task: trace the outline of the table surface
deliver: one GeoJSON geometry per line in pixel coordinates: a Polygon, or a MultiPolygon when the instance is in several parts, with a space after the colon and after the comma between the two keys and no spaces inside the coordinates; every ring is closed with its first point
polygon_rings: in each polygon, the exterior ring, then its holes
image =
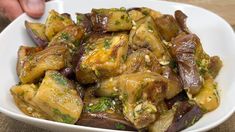
{"type": "MultiPolygon", "coordinates": [[[[207,9],[221,16],[222,17],[229,22],[231,26],[235,29],[235,4],[235,0],[166,0],[168,1],[172,1],[186,3],[199,6],[207,9]]],[[[26,132],[48,132],[48,131],[20,122],[10,118],[0,113],[0,132],[26,132]]],[[[231,132],[235,131],[235,114],[232,116],[226,121],[217,127],[209,131],[212,132],[231,132]]],[[[9,24],[9,21],[4,19],[0,17],[0,31],[9,24]]]]}

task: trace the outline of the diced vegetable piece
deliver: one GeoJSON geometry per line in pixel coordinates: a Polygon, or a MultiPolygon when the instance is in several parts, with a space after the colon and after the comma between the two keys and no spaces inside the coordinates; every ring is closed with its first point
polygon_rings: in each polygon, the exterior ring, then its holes
{"type": "Polygon", "coordinates": [[[174,106],[175,108],[175,113],[174,118],[172,123],[168,129],[167,132],[175,132],[180,131],[195,124],[203,115],[204,114],[202,110],[201,110],[199,106],[198,106],[193,102],[180,102],[174,106]]]}
{"type": "Polygon", "coordinates": [[[51,118],[44,112],[40,110],[34,102],[33,99],[37,92],[38,88],[36,85],[32,84],[25,84],[23,85],[18,85],[14,86],[10,89],[11,93],[14,98],[14,100],[19,109],[27,115],[38,118],[49,119],[51,118]]]}
{"type": "Polygon", "coordinates": [[[195,96],[193,99],[202,109],[208,112],[213,110],[217,108],[219,105],[219,96],[217,90],[216,84],[213,80],[213,77],[209,76],[207,76],[204,81],[204,83],[202,88],[198,94],[196,95],[195,96]]]}
{"type": "Polygon", "coordinates": [[[176,60],[178,64],[178,67],[181,79],[182,79],[184,89],[188,90],[189,93],[193,95],[197,94],[200,90],[202,86],[202,81],[200,78],[199,70],[196,63],[196,55],[195,57],[196,51],[197,39],[191,34],[187,35],[181,34],[172,40],[173,46],[171,47],[172,55],[176,60]]]}
{"type": "Polygon", "coordinates": [[[176,74],[173,70],[168,67],[164,66],[166,67],[163,67],[163,76],[167,78],[168,80],[168,84],[166,92],[166,99],[170,99],[177,95],[178,94],[183,90],[183,85],[179,76],[179,75],[176,74]]]}
{"type": "Polygon", "coordinates": [[[187,26],[186,24],[187,16],[188,15],[184,14],[181,10],[176,10],[174,16],[175,14],[175,18],[182,31],[187,32],[185,33],[190,33],[190,31],[187,26]]]}
{"type": "Polygon", "coordinates": [[[128,14],[132,21],[136,22],[137,21],[142,18],[146,16],[142,13],[140,8],[130,8],[132,9],[128,9],[128,14]]]}
{"type": "Polygon", "coordinates": [[[112,9],[92,9],[91,19],[93,26],[93,30],[96,31],[102,32],[119,31],[130,30],[132,26],[131,20],[129,16],[126,11],[127,10],[118,9],[114,8],[112,9]]]}
{"type": "Polygon", "coordinates": [[[190,100],[189,99],[186,92],[184,91],[181,92],[172,98],[168,100],[165,100],[166,104],[169,110],[170,109],[171,109],[173,105],[177,102],[182,102],[190,100]]]}
{"type": "Polygon", "coordinates": [[[37,46],[42,47],[46,47],[48,43],[47,36],[46,38],[45,31],[45,25],[40,23],[34,23],[26,21],[25,22],[25,26],[28,33],[31,38],[36,44],[37,46]]]}
{"type": "Polygon", "coordinates": [[[63,68],[65,66],[67,53],[67,49],[65,46],[61,45],[52,46],[28,56],[21,61],[19,65],[20,69],[19,74],[20,81],[23,83],[29,83],[37,81],[41,76],[43,76],[45,71],[48,70],[59,70],[63,68]]]}
{"type": "Polygon", "coordinates": [[[143,8],[140,8],[141,12],[146,16],[150,16],[155,20],[162,16],[162,14],[158,11],[145,7],[141,7],[143,8]]]}
{"type": "Polygon", "coordinates": [[[123,73],[129,73],[142,72],[149,71],[159,73],[163,72],[162,71],[162,69],[155,55],[150,51],[146,49],[139,49],[130,54],[126,57],[124,55],[123,59],[125,62],[125,72],[123,73]]]}
{"type": "Polygon", "coordinates": [[[27,56],[31,56],[31,55],[36,53],[42,50],[44,50],[40,47],[34,47],[20,46],[19,50],[18,51],[18,57],[16,71],[17,69],[17,75],[19,76],[22,69],[22,64],[25,58],[29,57],[27,56]]]}
{"type": "Polygon", "coordinates": [[[83,27],[85,32],[88,33],[90,33],[92,30],[91,13],[82,14],[80,13],[76,13],[76,16],[77,22],[75,23],[79,26],[83,27]]]}
{"type": "Polygon", "coordinates": [[[208,66],[209,73],[211,74],[214,79],[218,74],[223,65],[221,60],[218,56],[214,56],[210,58],[210,62],[208,66]]]}
{"type": "Polygon", "coordinates": [[[102,112],[98,113],[83,113],[81,117],[76,124],[86,126],[94,127],[99,128],[103,128],[117,130],[127,130],[132,131],[136,130],[133,125],[126,120],[122,115],[115,113],[102,112]]]}
{"type": "Polygon", "coordinates": [[[154,124],[150,125],[149,130],[151,132],[177,132],[182,130],[188,127],[193,125],[195,123],[202,117],[203,113],[201,109],[195,104],[192,102],[180,102],[176,104],[175,104],[172,109],[161,115],[160,116],[160,117],[154,124]]]}
{"type": "Polygon", "coordinates": [[[64,29],[55,35],[52,39],[49,44],[49,46],[51,46],[59,44],[67,44],[68,47],[71,47],[72,50],[73,48],[79,46],[81,40],[84,34],[83,29],[75,25],[70,25],[72,26],[68,26],[64,29]]]}
{"type": "MultiPolygon", "coordinates": [[[[150,72],[139,72],[135,73],[129,74],[124,74],[114,78],[110,81],[108,82],[112,83],[112,81],[117,81],[113,87],[113,89],[112,89],[106,85],[106,87],[99,87],[96,91],[97,92],[101,95],[105,95],[111,94],[110,97],[115,91],[118,95],[119,93],[119,98],[123,103],[123,113],[127,119],[131,121],[135,126],[137,129],[143,128],[147,126],[151,123],[157,118],[158,112],[156,106],[157,105],[163,101],[165,93],[165,90],[167,86],[167,79],[156,73],[150,72]],[[106,88],[107,88],[108,92],[105,92],[106,88]],[[101,92],[102,91],[106,94],[102,94],[101,92]]],[[[103,86],[102,84],[99,86],[103,86]]]]}
{"type": "Polygon", "coordinates": [[[72,20],[69,16],[65,15],[62,15],[55,11],[56,10],[52,10],[49,12],[49,16],[47,18],[46,22],[45,26],[46,24],[45,35],[47,36],[48,40],[51,40],[55,35],[66,27],[70,25],[73,25],[74,24],[72,20]]]}
{"type": "Polygon", "coordinates": [[[164,15],[162,16],[157,19],[156,20],[155,22],[157,26],[161,36],[162,36],[164,40],[169,41],[171,41],[171,39],[177,36],[180,30],[180,29],[176,21],[173,16],[169,15],[164,15]]]}
{"type": "Polygon", "coordinates": [[[136,24],[132,29],[129,36],[130,46],[132,49],[136,50],[142,48],[147,48],[151,51],[152,51],[155,56],[156,56],[160,63],[160,64],[165,65],[169,64],[170,60],[170,57],[168,52],[162,43],[156,26],[153,20],[150,16],[146,17],[145,17],[136,22],[136,24]]]}
{"type": "Polygon", "coordinates": [[[44,111],[49,115],[51,116],[54,121],[62,122],[66,123],[73,124],[78,120],[82,111],[83,105],[83,103],[76,90],[75,89],[75,85],[57,71],[47,71],[43,80],[34,99],[35,102],[38,106],[40,108],[44,111]]]}
{"type": "Polygon", "coordinates": [[[118,75],[122,72],[120,69],[121,63],[123,63],[123,59],[122,61],[123,56],[126,56],[128,47],[128,36],[125,34],[121,33],[113,36],[106,36],[101,38],[95,39],[96,40],[90,43],[89,42],[85,45],[83,50],[79,50],[84,53],[77,53],[81,56],[78,59],[76,69],[76,74],[77,80],[81,83],[85,84],[92,83],[96,82],[99,79],[107,78],[113,76],[118,75]]]}
{"type": "Polygon", "coordinates": [[[149,126],[149,132],[167,132],[167,130],[172,123],[174,118],[175,112],[175,111],[171,109],[172,110],[170,110],[165,113],[161,115],[160,116],[156,121],[156,122],[149,126]]]}

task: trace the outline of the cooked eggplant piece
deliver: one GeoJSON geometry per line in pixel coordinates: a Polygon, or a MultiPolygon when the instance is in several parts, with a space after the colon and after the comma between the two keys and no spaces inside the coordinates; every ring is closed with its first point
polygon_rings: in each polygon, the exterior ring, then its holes
{"type": "Polygon", "coordinates": [[[130,47],[135,50],[142,48],[147,48],[156,56],[160,63],[160,64],[165,65],[169,64],[170,60],[170,56],[168,52],[162,43],[162,42],[158,33],[157,28],[153,20],[150,16],[146,17],[145,17],[136,22],[136,25],[132,29],[129,36],[130,47]]]}
{"type": "Polygon", "coordinates": [[[221,60],[218,56],[214,56],[210,58],[210,62],[208,66],[209,73],[211,74],[214,79],[218,74],[223,65],[221,60]]]}
{"type": "Polygon", "coordinates": [[[147,15],[145,15],[142,13],[140,8],[130,8],[132,9],[128,9],[128,14],[132,21],[136,22],[137,21],[142,18],[146,16],[147,15]]]}
{"type": "Polygon", "coordinates": [[[132,28],[132,23],[130,18],[126,10],[114,8],[110,9],[92,9],[91,19],[94,31],[103,32],[124,31],[129,30],[132,28]]]}
{"type": "Polygon", "coordinates": [[[50,117],[38,107],[37,106],[33,100],[33,99],[37,92],[38,88],[39,87],[33,84],[22,84],[24,85],[19,85],[13,86],[10,90],[11,93],[14,98],[14,100],[16,104],[21,111],[27,115],[38,118],[46,119],[50,119],[50,117]]]}
{"type": "Polygon", "coordinates": [[[146,49],[139,49],[139,50],[132,52],[134,53],[129,54],[127,58],[124,58],[125,63],[124,68],[125,69],[124,73],[131,73],[140,72],[149,71],[159,73],[163,72],[162,71],[161,67],[156,57],[153,53],[146,49]]]}
{"type": "Polygon", "coordinates": [[[122,106],[121,102],[117,99],[115,99],[104,97],[96,98],[94,95],[94,88],[88,88],[85,93],[84,102],[84,109],[82,114],[80,118],[77,122],[76,124],[79,125],[89,126],[94,127],[110,129],[119,130],[135,130],[134,126],[129,122],[125,119],[122,113],[122,106]]]}
{"type": "Polygon", "coordinates": [[[17,74],[19,77],[20,75],[20,73],[22,69],[22,64],[21,64],[25,58],[29,57],[27,56],[31,56],[31,55],[36,53],[44,49],[40,47],[34,47],[20,46],[19,50],[18,51],[17,68],[16,66],[17,74]]]}
{"type": "Polygon", "coordinates": [[[187,15],[182,12],[181,10],[176,10],[174,16],[175,14],[175,18],[182,31],[186,32],[187,33],[191,33],[186,24],[187,15]]]}
{"type": "MultiPolygon", "coordinates": [[[[163,77],[159,74],[151,72],[137,72],[139,73],[125,74],[121,75],[112,79],[114,82],[117,81],[115,87],[108,87],[107,83],[105,87],[99,87],[96,91],[97,94],[102,96],[105,95],[112,94],[109,96],[113,96],[113,93],[114,91],[115,92],[119,94],[119,99],[122,101],[124,109],[123,108],[123,113],[128,120],[133,123],[135,127],[139,129],[145,127],[154,122],[159,114],[157,110],[156,105],[157,105],[164,100],[165,91],[167,86],[167,79],[163,77]],[[107,88],[108,92],[105,91],[107,88]],[[112,91],[111,91],[113,88],[113,92],[112,91]]],[[[102,84],[99,86],[103,86],[102,84]]],[[[108,81],[111,82],[112,84],[112,81],[108,81]]]]}
{"type": "Polygon", "coordinates": [[[77,20],[76,24],[79,26],[83,27],[85,32],[88,33],[90,33],[92,30],[91,13],[81,14],[83,13],[76,13],[76,20],[77,20]]]}
{"type": "Polygon", "coordinates": [[[184,91],[181,92],[172,98],[168,100],[165,100],[166,106],[167,104],[168,109],[171,109],[173,105],[177,102],[182,102],[190,100],[189,99],[186,92],[184,91]]]}
{"type": "Polygon", "coordinates": [[[61,74],[66,77],[70,79],[71,79],[75,78],[75,74],[73,68],[71,67],[68,67],[64,68],[61,70],[60,71],[61,74]]]}
{"type": "Polygon", "coordinates": [[[178,67],[181,79],[182,80],[184,89],[188,90],[189,93],[193,95],[197,94],[200,90],[202,86],[202,81],[200,78],[199,70],[196,63],[196,56],[195,58],[196,50],[196,41],[194,35],[190,34],[188,35],[180,35],[175,38],[172,40],[173,46],[171,47],[172,55],[176,60],[178,64],[178,67]]]}
{"type": "Polygon", "coordinates": [[[192,102],[179,102],[172,107],[175,107],[164,114],[163,113],[160,117],[154,124],[150,125],[149,130],[151,132],[177,132],[182,130],[190,126],[191,126],[201,118],[203,114],[203,112],[197,105],[192,102]]]}
{"type": "Polygon", "coordinates": [[[65,123],[74,124],[79,118],[82,111],[83,105],[83,103],[80,97],[75,89],[75,85],[61,74],[59,72],[55,71],[47,71],[43,80],[33,100],[37,105],[37,106],[49,115],[51,116],[52,120],[65,123]]]}
{"type": "Polygon", "coordinates": [[[170,99],[177,95],[178,94],[183,90],[183,85],[179,76],[180,75],[178,75],[170,68],[166,66],[164,67],[163,68],[163,72],[162,76],[166,77],[168,80],[168,84],[166,92],[166,99],[170,99]]]}
{"type": "Polygon", "coordinates": [[[83,29],[75,25],[71,25],[69,26],[68,26],[54,36],[50,42],[48,46],[51,46],[59,44],[66,44],[70,49],[74,49],[75,47],[79,46],[81,40],[84,35],[84,33],[83,29]]]}
{"type": "Polygon", "coordinates": [[[193,100],[195,100],[195,101],[204,111],[209,112],[215,109],[219,106],[219,96],[217,90],[217,86],[215,82],[214,81],[212,76],[209,75],[206,77],[205,78],[203,86],[198,94],[194,96],[193,100]]]}
{"type": "Polygon", "coordinates": [[[103,112],[99,113],[83,113],[81,116],[81,117],[76,124],[78,125],[94,127],[99,128],[111,129],[115,130],[119,130],[134,131],[136,130],[132,124],[127,121],[126,121],[124,117],[118,114],[114,113],[108,113],[103,112]]]}
{"type": "Polygon", "coordinates": [[[197,122],[203,115],[204,114],[200,107],[195,104],[196,103],[190,102],[182,102],[173,107],[176,107],[176,112],[175,110],[174,118],[172,123],[167,130],[167,132],[175,132],[180,131],[186,128],[191,126],[197,122]]]}
{"type": "Polygon", "coordinates": [[[35,43],[37,46],[42,47],[46,47],[48,43],[48,42],[47,38],[45,34],[45,25],[40,23],[34,23],[26,21],[25,22],[25,26],[28,33],[31,38],[35,43]]]}
{"type": "Polygon", "coordinates": [[[81,59],[77,62],[76,71],[76,76],[78,81],[83,84],[93,83],[98,81],[98,79],[101,79],[110,77],[118,75],[122,72],[120,69],[121,64],[123,63],[123,59],[122,58],[126,56],[128,47],[128,36],[123,33],[112,36],[106,36],[99,38],[95,39],[92,43],[87,43],[84,47],[84,51],[80,51],[83,52],[82,57],[79,58],[81,59]]]}
{"type": "Polygon", "coordinates": [[[45,29],[45,34],[47,38],[49,41],[52,40],[52,39],[55,35],[66,27],[70,25],[73,25],[74,24],[71,18],[69,17],[71,16],[60,14],[54,10],[52,10],[50,11],[45,24],[46,28],[45,29]]]}
{"type": "Polygon", "coordinates": [[[180,30],[180,29],[176,21],[173,16],[169,15],[164,15],[162,16],[158,18],[157,18],[155,22],[157,27],[158,27],[159,32],[163,39],[169,42],[170,40],[171,42],[171,39],[177,36],[180,30]]]}
{"type": "MultiPolygon", "coordinates": [[[[66,47],[62,45],[56,45],[47,48],[41,51],[35,53],[26,57],[22,60],[18,66],[19,78],[20,80],[23,84],[28,83],[34,82],[38,80],[39,78],[43,76],[45,71],[48,70],[59,70],[66,66],[67,51],[68,51],[66,47]]],[[[21,57],[19,55],[19,61],[21,57]]]]}

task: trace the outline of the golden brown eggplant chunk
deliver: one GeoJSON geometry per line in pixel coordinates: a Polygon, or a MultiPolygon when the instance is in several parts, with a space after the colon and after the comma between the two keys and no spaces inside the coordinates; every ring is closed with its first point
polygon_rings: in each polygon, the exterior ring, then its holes
{"type": "Polygon", "coordinates": [[[212,56],[214,57],[210,57],[210,62],[208,66],[209,73],[211,74],[214,79],[218,74],[223,65],[221,59],[217,56],[212,56]]]}
{"type": "Polygon", "coordinates": [[[103,84],[99,85],[102,87],[100,87],[96,90],[96,94],[102,96],[104,95],[109,96],[113,96],[113,93],[116,92],[123,104],[124,110],[123,108],[123,113],[128,120],[134,124],[136,128],[140,129],[145,127],[154,122],[159,114],[156,107],[159,104],[164,100],[166,87],[167,87],[167,79],[163,77],[159,74],[151,72],[137,72],[139,73],[125,74],[121,75],[110,80],[108,81],[111,83],[116,81],[116,83],[113,83],[117,86],[112,85],[103,87],[102,88],[103,84]],[[110,91],[113,90],[113,92],[110,91]],[[107,93],[106,91],[107,88],[107,93]],[[107,94],[109,93],[110,95],[107,94]]]}
{"type": "Polygon", "coordinates": [[[184,14],[181,10],[176,10],[174,16],[175,14],[175,18],[182,31],[186,32],[187,33],[191,33],[186,24],[187,16],[188,15],[184,14]]]}
{"type": "Polygon", "coordinates": [[[161,115],[160,116],[160,117],[156,122],[151,125],[150,124],[149,131],[152,132],[177,132],[182,130],[196,123],[203,115],[203,111],[193,102],[188,102],[184,101],[186,102],[179,102],[174,105],[172,109],[161,115]]]}
{"type": "Polygon", "coordinates": [[[36,53],[44,49],[40,47],[34,47],[20,46],[19,50],[18,51],[17,68],[16,66],[17,74],[19,77],[20,75],[21,70],[22,68],[22,64],[20,63],[23,63],[24,59],[31,55],[36,53]]]}
{"type": "Polygon", "coordinates": [[[153,53],[146,49],[140,49],[135,51],[129,55],[128,56],[125,60],[126,60],[125,62],[124,69],[125,69],[124,73],[145,72],[143,71],[146,71],[159,73],[163,72],[162,71],[161,67],[156,57],[153,53]]]}
{"type": "Polygon", "coordinates": [[[31,38],[35,43],[37,46],[42,47],[46,47],[48,43],[48,42],[47,38],[45,34],[45,25],[40,23],[34,23],[26,21],[25,22],[25,26],[28,33],[31,38]]]}
{"type": "Polygon", "coordinates": [[[180,76],[175,73],[170,67],[164,66],[163,68],[163,72],[162,76],[166,77],[168,80],[168,84],[166,92],[166,99],[170,99],[177,95],[178,94],[183,90],[183,85],[181,81],[180,76]]]}
{"type": "Polygon", "coordinates": [[[81,51],[84,53],[79,53],[80,57],[78,57],[79,61],[78,59],[75,73],[76,71],[76,76],[78,81],[83,84],[93,83],[98,81],[98,79],[102,79],[114,76],[119,75],[122,71],[120,67],[123,62],[123,58],[125,58],[127,54],[128,44],[128,35],[123,33],[122,33],[111,36],[109,35],[96,39],[90,43],[88,42],[81,51]]]}
{"type": "Polygon", "coordinates": [[[132,49],[136,50],[142,48],[146,48],[153,52],[153,53],[157,58],[159,60],[160,64],[165,65],[169,64],[170,60],[170,56],[168,52],[162,43],[156,26],[153,20],[150,16],[146,17],[145,17],[136,22],[136,24],[132,29],[129,36],[130,46],[132,49]]]}
{"type": "Polygon", "coordinates": [[[54,36],[50,42],[48,46],[51,46],[59,44],[67,44],[68,47],[70,47],[70,49],[74,49],[75,47],[79,46],[81,40],[84,35],[84,32],[82,28],[75,25],[71,25],[69,26],[68,26],[54,36]]]}
{"type": "Polygon", "coordinates": [[[76,13],[76,20],[77,20],[76,24],[79,26],[83,27],[85,32],[86,32],[86,34],[90,33],[92,30],[91,14],[92,13],[81,14],[83,13],[76,13]]]}
{"type": "Polygon", "coordinates": [[[14,98],[14,100],[16,104],[21,111],[27,115],[38,118],[46,119],[50,119],[50,117],[38,107],[37,106],[33,100],[33,99],[37,92],[38,88],[39,87],[33,84],[22,84],[24,85],[19,85],[13,86],[10,90],[11,93],[14,98]]]}
{"type": "Polygon", "coordinates": [[[59,70],[66,66],[66,60],[68,51],[66,47],[62,45],[56,45],[47,48],[34,54],[28,56],[23,59],[18,66],[21,67],[19,73],[19,78],[20,80],[23,84],[28,83],[34,82],[38,80],[41,76],[43,76],[45,71],[48,70],[59,70]]]}
{"type": "Polygon", "coordinates": [[[71,18],[70,17],[70,16],[64,14],[60,14],[54,10],[52,10],[50,11],[45,24],[46,28],[45,29],[45,35],[46,35],[48,40],[50,41],[55,35],[66,27],[70,25],[73,25],[74,24],[71,18]]]}
{"type": "Polygon", "coordinates": [[[83,105],[83,103],[80,97],[75,89],[75,85],[61,74],[57,71],[47,71],[43,80],[34,98],[33,99],[39,108],[51,116],[52,120],[65,123],[74,124],[79,118],[82,111],[83,105]]]}
{"type": "Polygon", "coordinates": [[[217,86],[213,79],[213,77],[209,75],[206,75],[203,86],[198,94],[194,96],[193,100],[201,107],[204,111],[209,112],[215,109],[219,106],[219,96],[217,90],[217,86]]]}
{"type": "Polygon", "coordinates": [[[195,58],[196,50],[196,41],[194,35],[190,34],[188,35],[180,35],[175,38],[172,40],[173,46],[171,47],[172,55],[176,60],[178,64],[178,67],[181,79],[182,80],[184,89],[188,90],[189,93],[193,95],[197,94],[200,90],[202,86],[202,81],[200,78],[199,70],[196,63],[196,56],[195,58]]]}
{"type": "Polygon", "coordinates": [[[156,20],[155,22],[158,28],[159,32],[163,39],[169,42],[170,40],[171,42],[171,39],[177,36],[180,30],[180,29],[176,21],[173,16],[169,15],[164,15],[162,16],[157,19],[156,20]]]}
{"type": "Polygon", "coordinates": [[[128,9],[128,13],[132,21],[133,20],[134,22],[137,21],[146,16],[151,16],[154,20],[154,21],[158,19],[158,18],[162,16],[163,15],[159,12],[146,7],[137,8],[139,7],[135,8],[132,8],[128,9]]]}
{"type": "Polygon", "coordinates": [[[124,31],[129,30],[132,28],[132,23],[130,18],[126,10],[122,9],[113,8],[111,9],[92,9],[91,19],[94,31],[103,32],[124,31]]]}

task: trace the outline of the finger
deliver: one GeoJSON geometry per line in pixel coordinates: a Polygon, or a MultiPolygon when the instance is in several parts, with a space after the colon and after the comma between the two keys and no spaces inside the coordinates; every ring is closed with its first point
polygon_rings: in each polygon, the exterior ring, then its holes
{"type": "Polygon", "coordinates": [[[18,1],[19,0],[10,0],[4,1],[6,0],[0,0],[0,6],[1,10],[6,17],[10,20],[12,21],[13,20],[19,16],[19,15],[23,13],[23,11],[18,1]]]}
{"type": "Polygon", "coordinates": [[[19,0],[22,8],[23,8],[23,9],[27,14],[28,15],[34,18],[38,18],[42,16],[44,12],[45,6],[45,0],[19,0]]]}

